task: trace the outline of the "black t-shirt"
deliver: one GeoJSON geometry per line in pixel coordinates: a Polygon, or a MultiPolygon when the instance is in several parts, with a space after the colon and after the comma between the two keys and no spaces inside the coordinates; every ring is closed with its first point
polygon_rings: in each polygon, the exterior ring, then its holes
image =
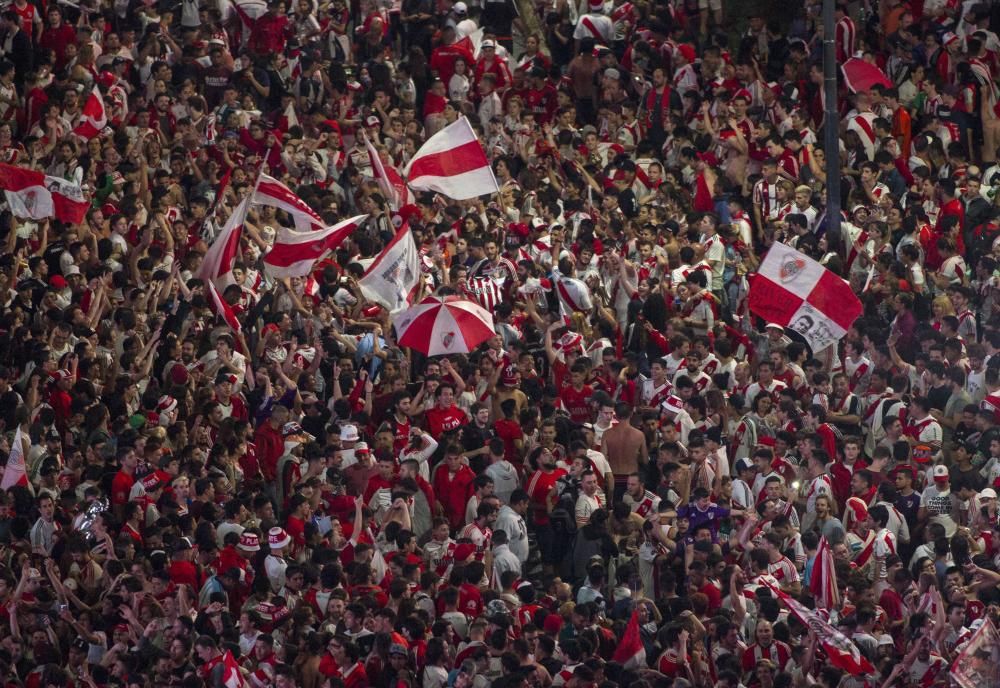
{"type": "Polygon", "coordinates": [[[932,408],[943,411],[945,409],[952,392],[949,384],[946,384],[939,387],[934,387],[930,389],[927,396],[932,408]]]}
{"type": "Polygon", "coordinates": [[[481,15],[480,22],[486,33],[491,33],[501,38],[506,38],[512,36],[512,24],[519,14],[512,0],[486,0],[481,15]]]}

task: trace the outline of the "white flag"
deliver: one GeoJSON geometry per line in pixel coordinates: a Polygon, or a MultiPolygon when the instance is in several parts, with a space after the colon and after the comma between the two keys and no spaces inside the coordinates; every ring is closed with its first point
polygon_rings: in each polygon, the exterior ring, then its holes
{"type": "Polygon", "coordinates": [[[421,274],[419,253],[408,225],[404,225],[376,259],[358,283],[365,297],[382,305],[392,313],[405,309],[409,303],[410,293],[420,280],[421,274]]]}
{"type": "Polygon", "coordinates": [[[28,482],[25,465],[22,431],[19,425],[13,439],[2,481],[0,484],[0,490],[5,490],[17,485],[27,486],[28,482]]]}

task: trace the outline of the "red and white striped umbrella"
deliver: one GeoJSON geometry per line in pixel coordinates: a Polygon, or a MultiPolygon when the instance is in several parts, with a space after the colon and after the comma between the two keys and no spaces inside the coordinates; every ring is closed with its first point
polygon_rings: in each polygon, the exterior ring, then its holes
{"type": "Polygon", "coordinates": [[[410,347],[429,356],[468,353],[495,334],[493,316],[478,304],[455,295],[442,297],[427,297],[419,303],[399,313],[394,320],[399,345],[410,347]]]}

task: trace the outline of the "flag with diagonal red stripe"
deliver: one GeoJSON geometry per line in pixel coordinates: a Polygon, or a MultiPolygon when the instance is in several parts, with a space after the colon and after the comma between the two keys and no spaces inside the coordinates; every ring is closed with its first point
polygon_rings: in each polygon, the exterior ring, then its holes
{"type": "Polygon", "coordinates": [[[766,320],[780,325],[800,334],[815,352],[822,351],[845,335],[847,330],[863,312],[862,304],[846,281],[814,260],[785,244],[775,243],[770,248],[752,281],[748,299],[751,312],[766,320]]]}

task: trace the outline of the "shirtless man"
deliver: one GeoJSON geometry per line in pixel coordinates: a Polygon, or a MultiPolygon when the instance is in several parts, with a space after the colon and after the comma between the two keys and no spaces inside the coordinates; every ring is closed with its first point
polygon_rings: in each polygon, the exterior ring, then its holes
{"type": "Polygon", "coordinates": [[[619,422],[603,433],[601,451],[607,458],[615,478],[614,493],[614,502],[620,501],[626,490],[628,476],[638,470],[640,466],[647,462],[648,452],[644,433],[633,426],[630,421],[633,408],[625,403],[620,403],[614,408],[619,422]]]}

